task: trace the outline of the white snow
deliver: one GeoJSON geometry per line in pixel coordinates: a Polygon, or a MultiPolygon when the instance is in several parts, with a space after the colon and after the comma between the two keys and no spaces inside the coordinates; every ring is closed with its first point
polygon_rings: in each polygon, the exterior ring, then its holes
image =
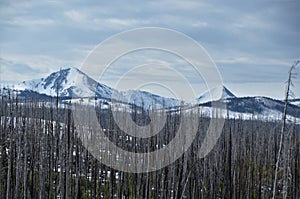
{"type": "MultiPolygon", "coordinates": [[[[271,110],[267,110],[260,114],[245,113],[235,112],[227,110],[218,110],[218,113],[220,117],[227,119],[233,119],[252,120],[272,121],[278,121],[282,120],[282,113],[278,111],[271,110]]],[[[215,116],[212,114],[215,112],[213,107],[208,107],[200,106],[199,108],[199,112],[202,116],[211,118],[215,116]]],[[[290,122],[297,124],[300,124],[300,118],[298,118],[288,115],[287,117],[287,121],[290,122]]],[[[192,112],[196,113],[197,111],[195,108],[193,109],[187,109],[186,112],[192,112]]]]}
{"type": "Polygon", "coordinates": [[[122,101],[123,102],[127,103],[136,104],[136,105],[150,110],[154,105],[156,108],[160,108],[164,107],[169,108],[173,107],[178,106],[180,105],[180,101],[176,99],[163,97],[144,91],[134,90],[130,90],[125,92],[120,92],[120,98],[122,101]]]}
{"type": "Polygon", "coordinates": [[[102,84],[98,84],[98,83],[76,68],[72,67],[71,68],[67,68],[51,74],[48,77],[29,81],[25,81],[16,85],[15,88],[17,90],[31,90],[39,93],[44,94],[51,96],[56,96],[58,91],[59,96],[64,97],[70,97],[74,96],[79,97],[95,97],[95,95],[101,96],[103,98],[110,98],[112,91],[114,90],[102,84]]]}
{"type": "Polygon", "coordinates": [[[196,103],[200,104],[208,102],[215,101],[222,99],[236,98],[235,97],[235,95],[230,92],[225,86],[219,86],[221,87],[216,87],[212,89],[207,91],[200,96],[194,103],[196,102],[196,103]]]}
{"type": "MultiPolygon", "coordinates": [[[[57,72],[52,73],[48,77],[29,81],[22,82],[14,86],[14,89],[18,91],[25,90],[30,90],[51,96],[55,96],[58,88],[60,98],[61,97],[68,97],[69,99],[63,101],[62,107],[71,103],[76,103],[84,105],[89,105],[93,106],[101,104],[101,108],[106,109],[113,104],[113,108],[131,110],[131,103],[149,110],[153,107],[157,109],[164,108],[168,108],[169,111],[176,110],[181,105],[181,101],[176,99],[159,96],[148,92],[137,90],[122,91],[120,92],[103,84],[97,82],[76,68],[72,67],[63,69],[57,72]]],[[[280,102],[275,100],[263,97],[256,97],[255,100],[263,112],[253,114],[249,113],[228,111],[223,111],[226,117],[228,113],[229,118],[241,118],[245,119],[258,118],[277,120],[281,119],[282,113],[278,111],[278,107],[282,106],[280,102]]],[[[183,104],[185,108],[189,109],[193,106],[208,102],[222,99],[225,103],[230,103],[233,98],[236,98],[235,95],[224,86],[219,86],[208,91],[192,102],[183,104]]],[[[201,111],[204,115],[212,117],[211,107],[201,107],[201,111]]],[[[300,107],[300,99],[291,100],[290,103],[300,107]]],[[[248,101],[240,100],[238,106],[248,106],[243,103],[248,101]]],[[[288,120],[294,120],[295,118],[289,115],[288,120]]],[[[299,117],[295,119],[299,122],[299,117]]],[[[46,104],[46,106],[50,106],[50,104],[46,104]]]]}
{"type": "Polygon", "coordinates": [[[300,106],[300,99],[293,99],[295,100],[290,100],[289,103],[297,106],[300,106]]]}

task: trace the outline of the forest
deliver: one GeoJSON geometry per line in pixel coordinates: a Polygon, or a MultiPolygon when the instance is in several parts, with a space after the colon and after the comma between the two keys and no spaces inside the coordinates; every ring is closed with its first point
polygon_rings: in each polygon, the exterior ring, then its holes
{"type": "MultiPolygon", "coordinates": [[[[212,151],[203,158],[198,158],[197,153],[209,124],[210,119],[198,114],[186,114],[182,111],[168,113],[164,127],[158,135],[147,139],[132,137],[123,133],[113,119],[110,106],[106,109],[95,108],[102,127],[106,129],[106,136],[118,145],[129,151],[144,152],[162,147],[172,139],[180,122],[179,115],[189,120],[191,116],[199,121],[196,137],[189,149],[178,159],[170,165],[156,171],[141,173],[133,173],[116,170],[105,165],[96,158],[85,148],[79,136],[81,127],[73,121],[73,109],[67,104],[61,106],[55,98],[50,101],[43,101],[35,99],[27,100],[18,99],[14,94],[1,96],[0,159],[0,198],[145,198],[272,198],[275,186],[275,198],[300,198],[300,125],[293,122],[287,123],[282,142],[282,150],[279,150],[282,121],[268,121],[233,119],[226,119],[222,133],[212,151]],[[278,169],[275,168],[278,161],[278,169]]],[[[137,123],[149,123],[148,113],[133,108],[131,115],[137,123]]],[[[187,132],[192,129],[187,125],[183,127],[187,132]]],[[[129,111],[125,109],[119,112],[124,112],[129,111]]]]}

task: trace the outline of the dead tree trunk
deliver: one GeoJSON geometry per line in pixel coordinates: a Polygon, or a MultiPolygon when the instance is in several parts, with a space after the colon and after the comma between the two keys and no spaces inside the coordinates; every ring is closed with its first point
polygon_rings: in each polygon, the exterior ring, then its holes
{"type": "Polygon", "coordinates": [[[281,153],[282,148],[284,139],[284,134],[286,126],[286,117],[287,113],[288,101],[290,93],[290,87],[292,84],[292,72],[296,66],[300,63],[300,60],[297,60],[292,66],[289,71],[288,76],[287,87],[285,95],[285,104],[283,113],[282,118],[282,125],[280,138],[279,149],[278,151],[276,164],[275,171],[275,175],[273,187],[273,199],[275,198],[276,194],[276,186],[277,182],[279,165],[281,153]]]}

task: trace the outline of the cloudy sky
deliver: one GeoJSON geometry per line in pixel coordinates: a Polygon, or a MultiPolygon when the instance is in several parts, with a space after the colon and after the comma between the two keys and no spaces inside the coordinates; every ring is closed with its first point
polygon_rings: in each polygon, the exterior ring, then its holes
{"type": "MultiPolygon", "coordinates": [[[[223,79],[224,84],[234,93],[239,96],[263,95],[283,99],[284,89],[284,83],[287,78],[287,71],[294,61],[300,58],[300,0],[283,0],[221,1],[184,1],[180,0],[160,1],[98,1],[60,1],[56,0],[42,1],[15,1],[1,0],[0,8],[0,82],[13,83],[43,77],[63,67],[74,66],[79,68],[91,51],[100,43],[114,35],[134,28],[153,27],[167,28],[181,32],[194,40],[204,47],[217,66],[223,79]]],[[[200,95],[205,89],[205,85],[200,77],[194,74],[189,64],[165,52],[149,50],[142,50],[120,58],[110,69],[100,81],[112,87],[126,72],[128,80],[123,89],[133,89],[135,80],[153,80],[157,83],[156,87],[142,88],[164,95],[169,96],[168,92],[160,90],[158,85],[166,85],[171,82],[179,88],[183,83],[175,80],[179,77],[171,73],[175,70],[191,84],[195,86],[196,95],[200,95]],[[128,74],[132,67],[145,65],[134,73],[128,74]],[[171,70],[167,71],[168,66],[171,70]]],[[[300,98],[300,76],[294,80],[294,94],[300,98]]],[[[84,71],[96,79],[99,75],[97,71],[84,71]]],[[[174,43],[180,45],[180,41],[174,43]]]]}

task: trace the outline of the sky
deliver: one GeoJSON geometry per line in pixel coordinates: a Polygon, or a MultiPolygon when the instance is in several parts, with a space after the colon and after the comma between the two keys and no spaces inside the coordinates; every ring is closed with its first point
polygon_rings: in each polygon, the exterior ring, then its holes
{"type": "MultiPolygon", "coordinates": [[[[174,30],[182,33],[202,46],[216,65],[226,87],[238,96],[267,96],[283,100],[288,69],[300,56],[300,0],[263,0],[241,1],[234,0],[224,1],[184,1],[180,0],[152,1],[84,1],[70,0],[60,1],[56,0],[42,1],[16,1],[0,0],[0,80],[1,84],[10,83],[17,83],[22,81],[44,77],[61,68],[72,66],[81,69],[83,64],[87,57],[98,44],[122,32],[137,28],[156,27],[174,30]]],[[[178,56],[162,51],[149,49],[129,53],[111,64],[108,71],[99,78],[99,71],[95,68],[84,72],[105,84],[113,87],[122,79],[122,90],[140,88],[163,96],[174,97],[167,85],[173,85],[181,91],[179,98],[188,98],[183,84],[191,84],[197,97],[207,89],[203,78],[194,72],[192,67],[178,56]],[[156,85],[147,85],[148,81],[156,85]],[[145,80],[145,85],[139,82],[145,80]],[[183,76],[182,81],[177,78],[183,76]],[[134,70],[138,66],[143,66],[134,70]]],[[[293,92],[296,97],[300,97],[300,72],[299,67],[295,69],[299,74],[294,80],[293,92]]],[[[187,50],[188,46],[181,45],[180,41],[176,41],[172,44],[187,50]]],[[[138,36],[151,40],[151,34],[138,36]]]]}

